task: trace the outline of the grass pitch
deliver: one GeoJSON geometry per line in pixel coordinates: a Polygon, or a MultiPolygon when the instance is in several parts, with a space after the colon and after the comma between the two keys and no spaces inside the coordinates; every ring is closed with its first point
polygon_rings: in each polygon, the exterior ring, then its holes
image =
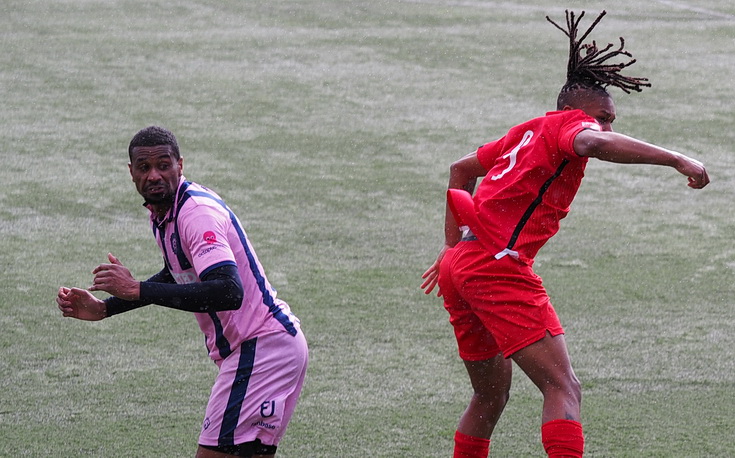
{"type": "MultiPolygon", "coordinates": [[[[159,271],[161,262],[125,164],[127,143],[138,128],[161,123],[178,134],[188,178],[216,189],[242,219],[273,283],[303,321],[312,354],[304,395],[278,455],[284,457],[450,457],[452,434],[470,391],[441,302],[420,292],[420,277],[441,245],[444,191],[450,162],[522,121],[551,109],[565,73],[567,39],[543,17],[563,18],[565,8],[538,1],[280,1],[259,2],[174,0],[166,2],[70,0],[55,2],[6,1],[0,5],[0,158],[0,324],[0,456],[192,456],[215,368],[208,360],[193,316],[153,306],[94,324],[61,319],[53,301],[58,285],[89,286],[91,269],[113,251],[140,279],[159,271]]],[[[565,6],[594,15],[605,6],[609,12],[592,37],[600,42],[615,42],[621,34],[637,60],[630,74],[650,77],[654,87],[634,96],[613,91],[619,114],[615,130],[693,155],[709,165],[712,185],[697,193],[670,169],[591,162],[583,187],[559,235],[543,249],[536,264],[566,328],[574,366],[584,386],[583,412],[589,456],[734,456],[735,366],[732,198],[735,178],[729,155],[735,140],[732,128],[734,6],[728,1],[572,2],[565,6]]],[[[540,395],[523,376],[516,374],[510,402],[493,439],[493,456],[540,456],[540,395]]]]}

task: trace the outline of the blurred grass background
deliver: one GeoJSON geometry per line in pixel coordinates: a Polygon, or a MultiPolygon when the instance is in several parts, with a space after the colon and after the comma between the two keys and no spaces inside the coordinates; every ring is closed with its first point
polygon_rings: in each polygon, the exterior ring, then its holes
{"type": "MultiPolygon", "coordinates": [[[[215,368],[207,357],[193,316],[154,306],[95,324],[61,319],[53,301],[58,286],[89,286],[92,269],[112,251],[141,279],[158,271],[162,264],[127,169],[127,144],[137,129],[156,123],[172,129],[180,141],[187,177],[217,190],[241,218],[273,284],[301,318],[312,352],[305,392],[279,453],[280,457],[450,456],[455,424],[469,397],[469,387],[441,301],[420,292],[420,275],[433,260],[442,242],[443,200],[450,163],[515,124],[553,109],[566,67],[567,39],[543,18],[564,19],[564,8],[588,10],[587,25],[605,6],[609,13],[592,35],[599,42],[615,42],[621,34],[638,62],[629,73],[650,78],[654,87],[632,96],[613,90],[618,112],[615,130],[698,157],[709,166],[712,185],[696,193],[672,169],[591,162],[582,189],[559,235],[542,251],[536,263],[565,326],[575,368],[584,386],[583,412],[589,456],[734,456],[735,385],[733,292],[733,130],[735,6],[725,0],[581,2],[549,7],[548,2],[456,1],[217,1],[66,0],[55,2],[7,0],[0,5],[0,238],[0,455],[5,456],[192,456],[215,368]]],[[[517,370],[510,402],[493,438],[492,456],[543,456],[539,434],[541,397],[517,370]]]]}

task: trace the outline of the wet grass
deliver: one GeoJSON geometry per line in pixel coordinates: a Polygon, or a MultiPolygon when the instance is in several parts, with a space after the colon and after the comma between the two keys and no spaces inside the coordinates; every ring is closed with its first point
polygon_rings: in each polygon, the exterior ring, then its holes
{"type": "MultiPolygon", "coordinates": [[[[0,456],[192,456],[214,371],[192,316],[153,306],[100,323],[71,322],[58,316],[53,300],[58,285],[88,286],[91,270],[111,250],[141,279],[159,270],[161,262],[126,167],[128,139],[140,128],[153,123],[169,127],[179,136],[187,177],[216,189],[241,217],[274,285],[302,319],[311,348],[311,366],[302,400],[278,454],[283,457],[450,456],[454,427],[470,393],[441,302],[418,291],[419,278],[441,245],[444,191],[449,163],[521,121],[551,109],[565,70],[566,42],[543,16],[563,17],[563,7],[548,7],[546,2],[334,1],[206,2],[183,0],[160,3],[133,0],[41,2],[7,1],[0,6],[0,159],[0,325],[0,456]]],[[[735,178],[731,164],[733,83],[732,31],[735,9],[725,0],[627,2],[569,2],[568,7],[610,12],[593,38],[613,42],[621,34],[638,61],[634,73],[649,77],[654,87],[634,96],[616,92],[618,131],[694,155],[710,165],[712,185],[695,193],[672,170],[593,163],[561,233],[541,252],[536,263],[566,328],[574,366],[585,387],[584,418],[590,456],[733,456],[735,393],[733,288],[732,205],[735,178]]],[[[517,373],[510,403],[492,439],[494,456],[543,456],[539,438],[540,395],[517,373]]]]}

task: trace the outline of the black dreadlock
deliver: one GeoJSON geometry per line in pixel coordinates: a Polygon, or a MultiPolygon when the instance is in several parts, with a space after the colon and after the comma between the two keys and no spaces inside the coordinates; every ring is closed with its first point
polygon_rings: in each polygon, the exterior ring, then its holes
{"type": "Polygon", "coordinates": [[[560,98],[567,93],[582,89],[600,91],[607,94],[606,86],[615,86],[630,94],[631,90],[639,92],[645,87],[651,86],[647,78],[628,77],[620,74],[622,70],[636,62],[630,53],[624,50],[624,38],[620,37],[620,48],[610,51],[614,44],[609,44],[601,50],[593,40],[591,44],[583,44],[583,42],[607,12],[603,10],[597,18],[581,37],[577,38],[579,24],[584,16],[584,11],[576,18],[574,12],[566,11],[567,30],[563,28],[546,15],[548,21],[568,36],[570,44],[567,71],[567,79],[560,93],[560,98]],[[611,64],[606,61],[619,55],[630,57],[630,61],[611,64]]]}

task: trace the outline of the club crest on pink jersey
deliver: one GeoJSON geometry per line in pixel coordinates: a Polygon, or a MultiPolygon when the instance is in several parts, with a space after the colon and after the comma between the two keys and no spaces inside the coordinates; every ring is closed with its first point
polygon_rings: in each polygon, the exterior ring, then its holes
{"type": "Polygon", "coordinates": [[[172,233],[170,237],[170,241],[171,249],[174,254],[178,254],[179,252],[179,241],[176,233],[172,233]]]}

